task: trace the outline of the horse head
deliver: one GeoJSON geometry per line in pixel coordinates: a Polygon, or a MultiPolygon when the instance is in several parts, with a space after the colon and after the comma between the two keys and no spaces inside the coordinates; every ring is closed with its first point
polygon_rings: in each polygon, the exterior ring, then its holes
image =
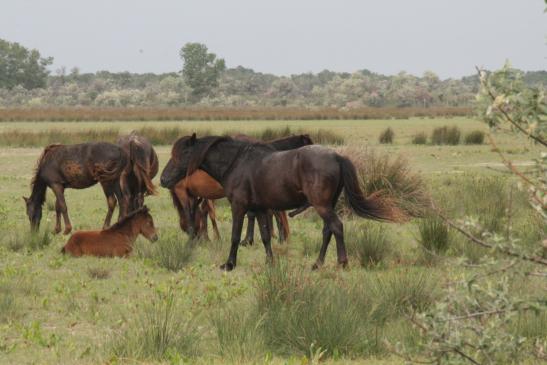
{"type": "Polygon", "coordinates": [[[39,229],[40,222],[42,217],[42,204],[40,204],[33,199],[22,196],[25,202],[26,208],[26,212],[30,222],[31,230],[36,231],[39,229]]]}
{"type": "Polygon", "coordinates": [[[161,186],[165,188],[171,188],[181,179],[185,176],[188,166],[189,155],[191,147],[195,145],[197,139],[195,132],[192,135],[179,138],[173,145],[171,153],[171,157],[162,172],[160,180],[161,186]]]}

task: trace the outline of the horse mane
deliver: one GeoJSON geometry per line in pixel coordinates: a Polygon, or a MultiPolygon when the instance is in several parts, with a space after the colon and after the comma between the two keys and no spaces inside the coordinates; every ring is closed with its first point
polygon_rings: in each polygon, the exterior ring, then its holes
{"type": "Polygon", "coordinates": [[[145,206],[142,207],[130,213],[119,221],[108,228],[107,227],[107,231],[120,229],[122,227],[127,223],[138,215],[142,213],[148,213],[149,209],[145,206]]]}
{"type": "Polygon", "coordinates": [[[187,176],[189,176],[197,170],[203,161],[207,153],[211,147],[220,142],[225,141],[230,141],[234,139],[224,136],[214,136],[212,137],[205,137],[200,140],[192,147],[192,151],[190,157],[187,170],[187,176]]]}
{"type": "Polygon", "coordinates": [[[61,144],[51,144],[47,146],[46,146],[42,152],[36,163],[36,165],[34,171],[34,175],[31,181],[31,187],[34,187],[37,183],[40,170],[43,164],[49,161],[53,155],[54,154],[52,153],[64,145],[61,144]]]}

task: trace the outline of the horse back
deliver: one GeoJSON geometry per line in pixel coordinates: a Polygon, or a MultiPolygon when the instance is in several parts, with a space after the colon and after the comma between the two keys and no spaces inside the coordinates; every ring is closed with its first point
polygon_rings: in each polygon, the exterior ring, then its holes
{"type": "Polygon", "coordinates": [[[122,257],[127,256],[131,251],[131,246],[129,242],[120,235],[115,235],[108,231],[81,231],[73,234],[67,243],[64,247],[64,253],[68,252],[74,256],[80,256],[115,257],[113,256],[122,257]]]}

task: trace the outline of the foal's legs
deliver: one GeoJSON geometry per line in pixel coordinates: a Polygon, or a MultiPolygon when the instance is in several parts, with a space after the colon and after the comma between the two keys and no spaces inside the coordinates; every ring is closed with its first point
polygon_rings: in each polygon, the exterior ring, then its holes
{"type": "Polygon", "coordinates": [[[271,228],[268,222],[268,214],[265,212],[258,212],[257,215],[261,236],[264,246],[267,258],[267,262],[273,263],[273,254],[271,246],[271,228]]]}
{"type": "Polygon", "coordinates": [[[216,213],[215,209],[214,202],[211,200],[206,199],[205,202],[207,205],[207,209],[215,234],[217,240],[221,239],[220,238],[220,235],[217,224],[216,219],[216,213]]]}
{"type": "Polygon", "coordinates": [[[243,223],[244,217],[246,212],[244,208],[236,205],[232,204],[232,229],[231,246],[230,253],[228,259],[226,263],[220,266],[221,270],[230,271],[234,269],[236,265],[237,259],[237,255],[238,247],[240,242],[243,223]]]}
{"type": "MultiPolygon", "coordinates": [[[[115,183],[108,181],[110,182],[100,182],[107,200],[108,209],[107,214],[104,221],[103,228],[104,230],[110,226],[112,216],[116,206],[117,202],[115,191],[115,183]]],[[[121,207],[121,201],[120,204],[120,214],[122,210],[121,207]]]]}
{"type": "Polygon", "coordinates": [[[64,234],[68,234],[72,231],[72,226],[69,218],[68,213],[66,202],[64,196],[64,187],[60,184],[52,184],[51,187],[56,197],[56,211],[57,219],[55,231],[58,232],[57,229],[61,230],[59,218],[60,212],[63,216],[65,227],[64,234]]]}

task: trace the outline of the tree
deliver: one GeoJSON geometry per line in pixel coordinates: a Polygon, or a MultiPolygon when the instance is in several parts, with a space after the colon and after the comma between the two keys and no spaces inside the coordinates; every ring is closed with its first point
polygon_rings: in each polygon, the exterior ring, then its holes
{"type": "Polygon", "coordinates": [[[214,53],[209,53],[207,48],[204,44],[196,43],[188,43],[180,50],[180,55],[183,60],[184,64],[182,72],[185,82],[191,87],[193,96],[197,98],[201,98],[209,94],[212,90],[218,86],[218,80],[220,75],[226,68],[224,59],[218,59],[214,53]]]}
{"type": "Polygon", "coordinates": [[[21,86],[27,89],[42,88],[46,86],[48,73],[47,66],[51,65],[53,61],[52,57],[42,58],[38,50],[34,49],[30,50],[17,43],[13,43],[0,39],[0,88],[12,89],[17,86],[21,86]]]}

